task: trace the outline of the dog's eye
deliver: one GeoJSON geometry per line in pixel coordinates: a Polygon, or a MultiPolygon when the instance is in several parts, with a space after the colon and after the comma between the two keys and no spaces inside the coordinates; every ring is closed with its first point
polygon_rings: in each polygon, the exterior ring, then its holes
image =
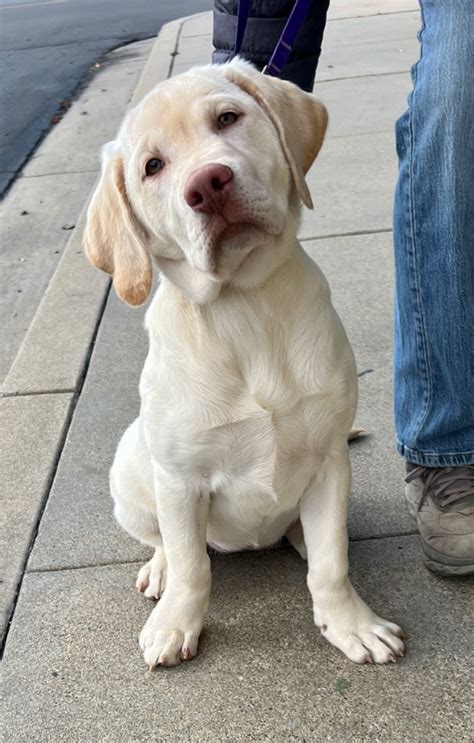
{"type": "Polygon", "coordinates": [[[231,125],[237,121],[238,117],[237,113],[231,112],[223,112],[218,118],[218,124],[220,128],[226,127],[231,125]]]}
{"type": "Polygon", "coordinates": [[[146,162],[145,170],[146,176],[152,176],[157,174],[165,165],[164,161],[156,158],[151,159],[146,162]]]}

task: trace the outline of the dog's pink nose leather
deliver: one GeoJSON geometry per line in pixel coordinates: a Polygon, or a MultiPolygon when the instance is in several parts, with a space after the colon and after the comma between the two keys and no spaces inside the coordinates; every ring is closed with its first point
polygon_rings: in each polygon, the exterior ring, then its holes
{"type": "Polygon", "coordinates": [[[210,164],[199,168],[190,175],[187,181],[184,192],[184,197],[187,204],[195,211],[209,214],[220,212],[233,188],[233,172],[229,167],[219,164],[210,164]]]}

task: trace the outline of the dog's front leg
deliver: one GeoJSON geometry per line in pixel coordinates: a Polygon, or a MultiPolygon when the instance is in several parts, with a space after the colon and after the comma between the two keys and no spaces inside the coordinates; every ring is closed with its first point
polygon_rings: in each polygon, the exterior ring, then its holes
{"type": "Polygon", "coordinates": [[[403,632],[398,626],[379,617],[366,605],[353,588],[348,577],[347,505],[350,488],[351,475],[349,456],[346,444],[341,442],[340,448],[336,448],[326,457],[321,470],[304,495],[300,504],[300,513],[308,555],[308,584],[313,600],[315,622],[326,639],[339,648],[353,661],[359,663],[387,663],[404,654],[403,632]]]}
{"type": "Polygon", "coordinates": [[[146,662],[151,670],[157,666],[175,666],[182,660],[190,660],[197,652],[198,641],[208,603],[211,583],[210,562],[206,549],[206,531],[209,503],[209,497],[193,486],[167,478],[155,472],[155,489],[159,522],[167,563],[167,581],[165,590],[159,602],[152,612],[140,635],[140,645],[146,662]]]}

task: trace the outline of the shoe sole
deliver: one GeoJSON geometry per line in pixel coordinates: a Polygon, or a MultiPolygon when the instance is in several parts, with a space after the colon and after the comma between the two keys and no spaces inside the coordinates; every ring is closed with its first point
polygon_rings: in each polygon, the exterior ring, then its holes
{"type": "Polygon", "coordinates": [[[434,550],[428,545],[427,545],[420,536],[422,551],[423,561],[426,567],[431,571],[439,575],[452,577],[469,575],[474,573],[474,561],[467,559],[455,558],[445,555],[434,550]]]}

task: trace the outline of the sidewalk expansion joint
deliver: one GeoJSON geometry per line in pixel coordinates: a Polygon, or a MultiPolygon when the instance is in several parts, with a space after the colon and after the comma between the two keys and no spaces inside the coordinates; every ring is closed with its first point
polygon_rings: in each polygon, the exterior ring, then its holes
{"type": "Polygon", "coordinates": [[[96,340],[112,286],[111,281],[106,289],[102,303],[99,310],[94,331],[90,340],[86,356],[76,389],[68,410],[49,475],[33,529],[30,540],[21,568],[20,577],[16,587],[14,598],[11,604],[4,634],[0,641],[0,660],[2,659],[18,600],[26,570],[38,533],[41,522],[60,463],[64,447],[74,416],[77,405],[87,376],[96,340]]]}
{"type": "Polygon", "coordinates": [[[75,393],[75,388],[58,388],[60,389],[42,390],[27,391],[9,392],[0,392],[0,399],[11,398],[18,398],[34,396],[49,395],[63,394],[68,393],[75,393]]]}
{"type": "Polygon", "coordinates": [[[356,537],[349,537],[349,543],[355,542],[379,540],[414,536],[418,534],[417,529],[412,529],[407,531],[394,532],[379,534],[356,537]]]}
{"type": "Polygon", "coordinates": [[[183,21],[179,26],[176,36],[175,44],[172,52],[170,56],[170,61],[167,78],[168,80],[172,75],[174,64],[176,59],[179,55],[179,46],[183,29],[185,25],[186,21],[183,21]]]}
{"type": "Polygon", "coordinates": [[[35,542],[41,520],[57,470],[74,411],[74,398],[69,405],[52,465],[51,469],[46,482],[45,490],[27,550],[22,565],[19,579],[16,587],[15,594],[10,607],[3,637],[0,640],[0,660],[2,659],[9,633],[10,628],[14,615],[25,572],[28,561],[35,542]]]}
{"type": "MultiPolygon", "coordinates": [[[[206,33],[202,33],[190,34],[183,37],[183,41],[187,39],[193,38],[200,38],[205,37],[207,38],[212,35],[212,30],[210,30],[210,31],[206,33]]],[[[183,24],[183,26],[185,25],[187,24],[183,24]]]]}
{"type": "MultiPolygon", "coordinates": [[[[144,559],[135,559],[133,560],[115,560],[77,565],[60,566],[47,568],[35,568],[26,571],[25,575],[41,574],[91,569],[103,567],[125,565],[134,565],[132,564],[140,565],[144,563],[144,559]]],[[[153,551],[151,547],[151,553],[153,551]]]]}
{"type": "MultiPolygon", "coordinates": [[[[43,574],[92,569],[111,566],[132,565],[141,565],[146,561],[146,557],[141,559],[119,560],[99,561],[99,562],[83,564],[29,569],[24,574],[28,576],[36,574],[43,574]]],[[[387,539],[409,537],[416,535],[418,533],[415,529],[405,532],[398,532],[369,536],[350,538],[348,543],[387,539]]],[[[243,553],[237,551],[233,553],[224,552],[220,552],[211,549],[210,552],[212,556],[224,556],[228,557],[232,555],[237,556],[243,553]]],[[[275,547],[269,547],[267,548],[262,548],[261,552],[275,552],[275,547]]],[[[284,543],[282,547],[288,547],[284,543]]]]}
{"type": "Polygon", "coordinates": [[[34,178],[38,178],[48,176],[55,176],[70,175],[88,173],[99,173],[100,169],[98,165],[98,167],[93,169],[88,169],[76,171],[67,171],[49,172],[26,175],[23,174],[18,177],[18,180],[25,180],[34,178]]]}
{"type": "Polygon", "coordinates": [[[340,21],[353,20],[358,20],[370,18],[397,15],[420,12],[418,8],[413,8],[413,9],[389,11],[384,13],[383,12],[379,12],[366,15],[360,15],[344,17],[336,18],[328,18],[327,21],[328,23],[332,23],[340,21]]]}
{"type": "Polygon", "coordinates": [[[409,68],[402,70],[378,73],[358,75],[350,75],[332,78],[324,80],[320,80],[316,78],[316,83],[314,93],[317,93],[318,86],[339,81],[346,80],[352,80],[368,78],[374,78],[398,75],[405,74],[405,75],[409,74],[409,68]]]}
{"type": "Polygon", "coordinates": [[[311,241],[346,237],[367,235],[382,234],[390,233],[393,231],[392,228],[379,228],[379,229],[355,231],[351,232],[341,233],[330,233],[311,237],[305,237],[299,238],[299,242],[306,242],[311,241]]]}
{"type": "MultiPolygon", "coordinates": [[[[355,134],[351,134],[329,135],[325,138],[325,142],[331,142],[329,141],[348,139],[353,139],[356,137],[370,137],[375,135],[384,134],[392,134],[394,129],[390,128],[389,129],[377,130],[370,131],[366,132],[359,132],[355,134]]],[[[395,135],[394,140],[395,142],[395,135]]]]}
{"type": "MultiPolygon", "coordinates": [[[[345,49],[356,48],[356,47],[373,46],[374,42],[372,41],[351,42],[347,43],[339,44],[332,45],[331,50],[345,49]]],[[[399,44],[406,42],[412,42],[414,37],[410,35],[399,38],[390,38],[389,43],[399,44]]],[[[381,43],[388,41],[389,40],[382,40],[381,43]]]]}

